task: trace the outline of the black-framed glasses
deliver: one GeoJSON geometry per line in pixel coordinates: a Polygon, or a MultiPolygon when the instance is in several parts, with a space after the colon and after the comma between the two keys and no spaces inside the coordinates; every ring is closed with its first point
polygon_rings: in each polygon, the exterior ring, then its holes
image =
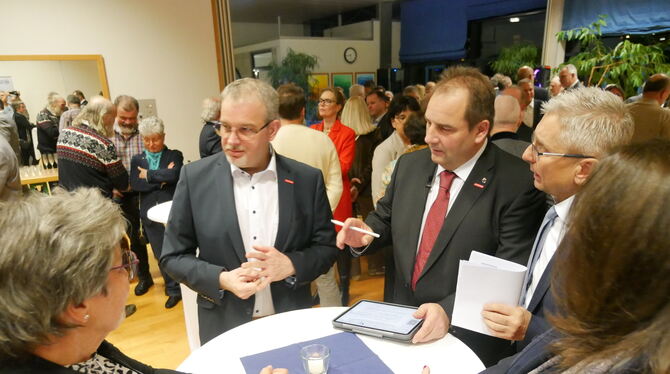
{"type": "Polygon", "coordinates": [[[120,245],[121,249],[121,254],[122,264],[111,268],[110,271],[121,269],[125,269],[128,274],[129,281],[132,281],[138,273],[138,265],[139,261],[134,252],[130,251],[129,241],[127,237],[124,237],[121,241],[120,245]]]}
{"type": "Polygon", "coordinates": [[[269,124],[273,122],[273,120],[271,120],[258,129],[248,126],[244,126],[235,129],[231,126],[227,124],[223,124],[219,123],[214,125],[215,130],[219,136],[228,136],[234,131],[236,132],[238,137],[243,140],[249,140],[264,129],[269,126],[269,124]]]}
{"type": "Polygon", "coordinates": [[[328,99],[319,99],[318,103],[321,104],[330,105],[336,102],[336,100],[328,99]]]}
{"type": "Polygon", "coordinates": [[[542,152],[538,151],[535,145],[536,144],[531,143],[532,152],[536,159],[542,156],[566,157],[569,158],[595,158],[594,156],[590,156],[581,154],[557,153],[551,152],[542,152]]]}

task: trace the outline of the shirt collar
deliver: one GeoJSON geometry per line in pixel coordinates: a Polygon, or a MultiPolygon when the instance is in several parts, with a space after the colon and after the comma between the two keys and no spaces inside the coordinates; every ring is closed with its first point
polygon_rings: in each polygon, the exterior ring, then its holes
{"type": "MultiPolygon", "coordinates": [[[[481,147],[473,157],[452,171],[458,178],[464,181],[468,178],[477,161],[480,157],[484,151],[487,145],[487,141],[486,139],[481,147]]],[[[446,169],[440,165],[438,165],[435,176],[437,175],[446,169]]]]}
{"type": "Polygon", "coordinates": [[[554,208],[558,216],[561,220],[565,222],[567,220],[568,214],[571,208],[575,195],[573,195],[568,198],[554,205],[554,208]]]}
{"type": "MultiPolygon", "coordinates": [[[[270,161],[265,169],[261,171],[254,174],[255,175],[263,175],[267,174],[272,176],[276,179],[277,174],[276,163],[276,154],[272,146],[269,145],[271,157],[270,161]]],[[[253,177],[253,175],[250,176],[248,173],[237,166],[231,163],[230,162],[231,172],[234,178],[235,177],[248,176],[253,177]]]]}

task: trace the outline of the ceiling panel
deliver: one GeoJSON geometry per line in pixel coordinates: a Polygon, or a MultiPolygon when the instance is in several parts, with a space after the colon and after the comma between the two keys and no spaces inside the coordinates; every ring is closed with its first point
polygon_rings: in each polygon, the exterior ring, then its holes
{"type": "Polygon", "coordinates": [[[281,23],[302,23],[309,20],[335,15],[341,12],[357,9],[377,4],[382,1],[378,0],[230,0],[230,9],[232,22],[252,22],[273,23],[277,22],[277,16],[281,16],[281,23]]]}

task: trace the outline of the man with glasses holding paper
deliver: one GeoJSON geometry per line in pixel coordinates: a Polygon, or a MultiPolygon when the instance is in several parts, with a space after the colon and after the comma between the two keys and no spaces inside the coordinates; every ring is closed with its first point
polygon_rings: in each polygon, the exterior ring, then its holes
{"type": "MultiPolygon", "coordinates": [[[[616,147],[627,143],[631,140],[633,132],[633,121],[624,104],[617,97],[597,88],[579,88],[557,96],[544,105],[545,115],[535,130],[533,142],[523,154],[523,159],[529,164],[534,176],[534,186],[552,196],[555,204],[547,213],[538,233],[530,256],[518,306],[493,303],[485,305],[482,314],[485,323],[495,337],[514,341],[515,352],[519,352],[535,338],[550,328],[545,315],[555,307],[549,288],[555,253],[565,233],[574,196],[586,181],[598,162],[616,147]]],[[[512,360],[507,358],[485,372],[489,373],[504,373],[512,360]]]]}
{"type": "Polygon", "coordinates": [[[336,259],[335,232],[330,221],[332,217],[321,171],[277,154],[270,145],[279,130],[278,95],[272,87],[260,80],[245,78],[229,84],[222,93],[219,133],[221,137],[223,152],[184,166],[176,190],[166,231],[161,264],[178,282],[183,283],[198,293],[197,297],[200,338],[203,344],[222,333],[255,318],[311,306],[310,282],[330,269],[336,259]]]}

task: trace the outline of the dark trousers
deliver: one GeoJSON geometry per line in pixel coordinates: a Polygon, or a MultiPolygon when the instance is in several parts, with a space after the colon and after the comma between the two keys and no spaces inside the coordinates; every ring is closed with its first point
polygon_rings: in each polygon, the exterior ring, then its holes
{"type": "Polygon", "coordinates": [[[337,259],[337,265],[339,276],[340,282],[340,286],[342,297],[342,306],[348,306],[349,302],[349,297],[350,279],[352,259],[350,254],[348,250],[338,251],[337,259]]]}
{"type": "MultiPolygon", "coordinates": [[[[163,224],[152,221],[146,217],[142,217],[142,222],[145,235],[148,239],[151,245],[152,250],[156,259],[160,259],[162,249],[165,227],[163,224]]],[[[159,265],[160,271],[165,283],[165,288],[167,296],[181,296],[181,290],[178,282],[171,278],[167,272],[159,265]]]]}
{"type": "Polygon", "coordinates": [[[146,245],[140,238],[140,225],[139,198],[138,193],[126,192],[121,200],[121,208],[123,212],[124,218],[128,221],[127,234],[129,236],[131,244],[131,249],[135,254],[139,260],[138,269],[138,276],[139,280],[152,281],[151,275],[149,270],[148,255],[146,245]]]}

